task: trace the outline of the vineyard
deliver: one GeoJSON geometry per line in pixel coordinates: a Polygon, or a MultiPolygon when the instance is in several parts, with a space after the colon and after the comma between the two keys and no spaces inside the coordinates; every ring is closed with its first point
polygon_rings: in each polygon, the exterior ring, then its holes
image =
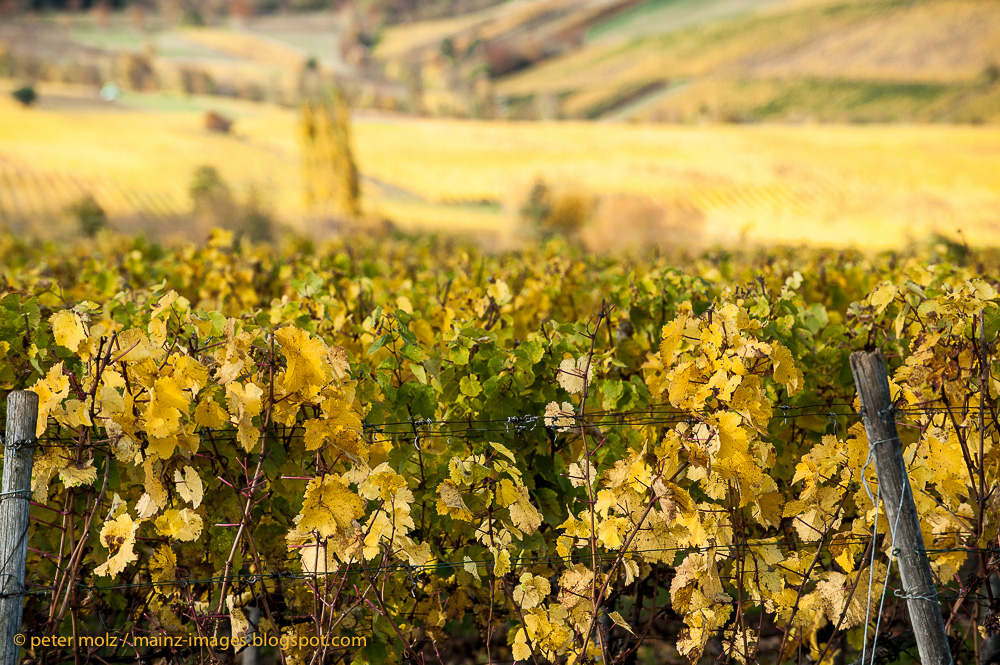
{"type": "Polygon", "coordinates": [[[112,234],[58,248],[0,235],[0,390],[30,389],[39,396],[37,439],[6,441],[5,458],[25,446],[35,450],[24,592],[25,650],[37,662],[226,662],[253,649],[260,662],[799,663],[849,662],[863,653],[884,663],[913,648],[906,600],[917,592],[900,581],[895,543],[871,455],[881,441],[868,441],[848,361],[851,352],[880,348],[888,359],[893,409],[936,589],[919,591],[941,608],[955,663],[996,656],[1000,619],[1000,589],[988,582],[1000,565],[1000,452],[997,253],[946,242],[886,254],[807,249],[599,259],[557,239],[517,253],[489,255],[455,240],[348,236],[321,245],[302,239],[258,247],[216,230],[205,246],[164,247],[112,234]]]}
{"type": "Polygon", "coordinates": [[[117,182],[99,178],[85,179],[72,173],[48,172],[37,170],[8,159],[0,159],[0,217],[8,219],[35,219],[56,216],[72,203],[89,194],[96,196],[101,200],[109,215],[119,218],[138,217],[143,220],[171,219],[187,214],[188,202],[180,200],[168,192],[146,191],[130,188],[117,182]]]}
{"type": "MultiPolygon", "coordinates": [[[[505,238],[517,230],[517,212],[536,178],[569,192],[584,192],[598,200],[597,219],[618,227],[614,200],[625,198],[658,206],[666,217],[676,214],[693,221],[679,230],[708,244],[746,239],[759,242],[890,247],[933,232],[952,236],[959,229],[970,243],[998,244],[994,212],[1000,204],[1000,177],[994,166],[1000,147],[1000,132],[990,127],[919,126],[865,127],[835,126],[768,126],[740,127],[630,126],[607,123],[498,123],[359,114],[352,121],[353,144],[359,170],[363,213],[389,218],[401,228],[455,231],[477,229],[505,238]]],[[[271,106],[240,101],[131,95],[122,108],[46,109],[43,88],[39,110],[20,110],[12,100],[0,99],[0,203],[5,221],[64,218],[64,205],[86,187],[122,231],[136,230],[135,220],[164,221],[191,210],[188,186],[197,167],[212,164],[235,191],[264,190],[277,220],[299,232],[309,232],[296,112],[271,106]],[[212,108],[236,119],[232,137],[205,132],[201,114],[212,108]]],[[[672,243],[675,236],[650,234],[643,242],[672,243]]],[[[156,234],[156,224],[146,221],[137,228],[156,234]]]]}
{"type": "Polygon", "coordinates": [[[996,3],[961,0],[932,0],[909,4],[892,1],[812,0],[808,2],[669,2],[645,4],[619,27],[608,26],[583,47],[498,80],[497,91],[503,98],[514,99],[548,94],[560,97],[562,118],[602,118],[634,96],[643,103],[640,113],[625,109],[624,118],[669,121],[779,122],[809,119],[822,122],[944,121],[970,123],[994,123],[999,109],[996,87],[980,78],[995,60],[994,47],[1000,32],[996,3]],[[675,99],[672,94],[657,100],[657,87],[680,82],[692,85],[675,99]],[[845,104],[840,87],[858,95],[845,104]],[[748,88],[754,95],[751,103],[744,99],[748,88]]]}

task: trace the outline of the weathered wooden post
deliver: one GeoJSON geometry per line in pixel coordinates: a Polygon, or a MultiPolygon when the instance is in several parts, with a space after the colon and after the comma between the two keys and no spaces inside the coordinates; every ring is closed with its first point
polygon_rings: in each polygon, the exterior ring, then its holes
{"type": "Polygon", "coordinates": [[[850,361],[868,439],[875,460],[880,492],[892,534],[893,546],[898,554],[899,569],[921,661],[925,665],[953,665],[933,577],[925,550],[918,518],[895,424],[895,413],[889,386],[884,356],[880,350],[869,353],[859,352],[851,354],[850,361]]]}
{"type": "Polygon", "coordinates": [[[251,642],[246,648],[243,654],[242,665],[258,665],[260,649],[256,645],[255,640],[265,638],[259,628],[261,616],[261,610],[257,605],[248,606],[248,618],[250,625],[250,630],[246,638],[251,642]]]}
{"type": "Polygon", "coordinates": [[[16,665],[19,660],[19,650],[24,641],[20,638],[24,596],[25,567],[31,491],[30,487],[35,446],[38,409],[38,395],[33,392],[20,390],[9,393],[7,401],[7,415],[2,480],[0,492],[0,582],[0,653],[0,665],[16,665]]]}

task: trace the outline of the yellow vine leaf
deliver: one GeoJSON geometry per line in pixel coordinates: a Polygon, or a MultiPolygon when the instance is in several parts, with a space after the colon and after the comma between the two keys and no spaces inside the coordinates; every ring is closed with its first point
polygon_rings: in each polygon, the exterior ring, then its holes
{"type": "Polygon", "coordinates": [[[120,361],[129,363],[134,362],[138,362],[151,357],[151,350],[148,337],[145,332],[138,328],[133,328],[121,331],[117,336],[117,343],[120,354],[120,361]]]}
{"type": "Polygon", "coordinates": [[[513,452],[508,448],[502,444],[495,442],[490,442],[490,446],[499,453],[503,455],[509,459],[512,463],[516,462],[513,452]]]}
{"type": "Polygon", "coordinates": [[[501,508],[505,508],[516,502],[520,498],[520,494],[518,490],[510,479],[504,477],[496,488],[495,498],[497,503],[501,508]]]}
{"type": "Polygon", "coordinates": [[[178,492],[184,500],[192,504],[192,508],[197,508],[202,502],[204,491],[203,482],[197,471],[192,466],[184,465],[183,470],[179,469],[174,469],[174,478],[178,492]]]}
{"type": "Polygon", "coordinates": [[[239,650],[242,642],[251,631],[251,627],[248,619],[242,608],[237,606],[238,599],[232,594],[228,594],[226,600],[226,604],[230,614],[231,630],[231,640],[234,652],[239,650]]]}
{"type": "Polygon", "coordinates": [[[623,559],[622,564],[622,569],[625,574],[625,587],[630,585],[640,576],[640,569],[638,564],[634,561],[630,559],[623,559]]]}
{"type": "Polygon", "coordinates": [[[498,551],[494,550],[493,551],[495,558],[494,572],[496,576],[502,576],[507,574],[511,571],[510,554],[506,549],[498,551]]]}
{"type": "Polygon", "coordinates": [[[411,539],[407,537],[403,537],[399,539],[401,542],[401,549],[411,566],[426,566],[431,557],[431,551],[429,543],[416,543],[411,539]]]}
{"type": "Polygon", "coordinates": [[[830,543],[829,549],[835,560],[847,574],[853,573],[855,569],[855,561],[858,555],[861,554],[865,547],[863,541],[859,539],[858,535],[849,530],[844,534],[837,534],[830,543]]]}
{"type": "Polygon", "coordinates": [[[668,399],[672,405],[678,408],[684,408],[688,406],[692,400],[692,396],[688,391],[695,369],[690,363],[686,362],[680,364],[669,372],[666,378],[668,383],[668,399]]]}
{"type": "Polygon", "coordinates": [[[167,323],[165,319],[152,319],[147,326],[151,346],[156,347],[163,347],[167,339],[168,334],[167,323]]]}
{"type": "Polygon", "coordinates": [[[683,337],[689,318],[687,313],[683,312],[671,322],[664,325],[661,334],[662,339],[659,348],[661,361],[666,369],[672,365],[675,357],[677,347],[683,337]]]}
{"type": "Polygon", "coordinates": [[[187,303],[186,299],[180,298],[178,292],[171,290],[159,299],[157,303],[153,308],[150,315],[150,319],[156,319],[176,302],[181,301],[179,304],[185,304],[187,303]]]}
{"type": "Polygon", "coordinates": [[[337,550],[332,539],[323,543],[312,542],[299,548],[298,553],[304,572],[311,573],[326,574],[338,570],[340,565],[337,556],[337,550]]]}
{"type": "Polygon", "coordinates": [[[754,519],[767,527],[779,527],[782,517],[782,512],[784,505],[784,498],[780,491],[772,491],[759,494],[753,497],[753,507],[752,512],[754,519]]]}
{"type": "Polygon", "coordinates": [[[152,389],[149,403],[145,415],[145,428],[148,435],[155,438],[166,438],[176,433],[180,426],[180,420],[182,412],[186,413],[190,402],[184,395],[181,387],[174,377],[162,376],[156,379],[152,389]]]}
{"type": "Polygon", "coordinates": [[[527,661],[531,659],[531,650],[527,642],[527,637],[525,631],[522,629],[518,629],[512,648],[512,656],[515,661],[527,661]]]}
{"type": "Polygon", "coordinates": [[[349,532],[353,521],[364,515],[364,503],[359,496],[350,491],[339,475],[333,474],[323,477],[316,477],[309,481],[305,491],[298,530],[307,533],[316,531],[322,539],[349,532]]]}
{"type": "Polygon", "coordinates": [[[187,355],[181,355],[178,357],[172,357],[173,369],[173,375],[182,389],[188,390],[194,397],[208,383],[209,377],[207,368],[196,359],[187,355]]]}
{"type": "Polygon", "coordinates": [[[597,476],[597,472],[594,466],[588,460],[585,455],[578,463],[571,463],[568,468],[568,475],[570,482],[573,487],[583,487],[587,485],[593,486],[597,476]]]}
{"type": "Polygon", "coordinates": [[[195,410],[194,416],[194,420],[197,425],[207,429],[217,429],[223,426],[229,420],[229,415],[211,396],[199,402],[195,410]]]}
{"type": "Polygon", "coordinates": [[[448,515],[456,519],[472,522],[473,515],[466,505],[458,488],[449,480],[445,480],[438,487],[438,498],[436,503],[436,507],[439,514],[448,515]]]}
{"type": "Polygon", "coordinates": [[[63,374],[64,362],[59,362],[50,368],[44,379],[39,379],[30,389],[39,396],[38,412],[36,430],[36,436],[41,437],[45,431],[49,415],[69,396],[69,378],[63,374]]]}
{"type": "Polygon", "coordinates": [[[478,570],[477,565],[467,554],[463,558],[463,567],[465,571],[474,577],[478,580],[481,579],[478,570]]]}
{"type": "Polygon", "coordinates": [[[723,641],[723,645],[726,652],[735,660],[741,663],[747,664],[755,661],[755,656],[757,652],[758,638],[757,631],[749,628],[732,631],[726,631],[723,641]]]}
{"type": "Polygon", "coordinates": [[[574,361],[570,358],[565,359],[561,362],[558,373],[558,379],[559,385],[572,394],[579,393],[583,391],[585,384],[589,385],[593,378],[593,364],[586,355],[574,361]]]}
{"type": "Polygon", "coordinates": [[[332,371],[326,359],[328,350],[322,340],[310,337],[307,331],[288,326],[276,330],[274,334],[287,361],[287,367],[276,380],[285,393],[294,393],[308,387],[317,390],[332,380],[332,371]]]}
{"type": "Polygon", "coordinates": [[[255,383],[248,382],[245,386],[236,380],[226,385],[227,397],[231,422],[237,425],[237,439],[247,453],[253,450],[259,440],[259,430],[253,426],[252,418],[260,414],[262,409],[263,389],[255,383]]]}
{"type": "Polygon", "coordinates": [[[340,408],[334,408],[329,417],[306,420],[304,424],[305,428],[304,439],[306,450],[310,451],[317,450],[329,442],[344,452],[354,461],[368,461],[368,446],[363,434],[363,424],[360,416],[346,400],[341,400],[340,408]]]}
{"type": "Polygon", "coordinates": [[[100,534],[100,541],[109,551],[110,555],[107,561],[95,569],[95,574],[102,577],[114,577],[121,573],[128,564],[137,560],[137,556],[134,551],[135,535],[139,525],[127,514],[123,514],[114,520],[105,522],[100,534]]]}
{"type": "Polygon", "coordinates": [[[559,580],[560,592],[557,597],[557,601],[570,612],[579,604],[590,598],[590,590],[594,577],[594,573],[582,563],[575,563],[564,570],[559,580]]]}
{"type": "Polygon", "coordinates": [[[93,424],[90,414],[90,409],[88,404],[76,399],[69,399],[64,402],[63,408],[60,413],[55,414],[57,422],[69,428],[91,427],[93,424]]]}
{"type": "Polygon", "coordinates": [[[178,509],[169,509],[156,519],[155,524],[157,531],[161,534],[180,541],[188,542],[197,540],[203,530],[203,522],[201,517],[193,510],[189,508],[178,509]]]}
{"type": "Polygon", "coordinates": [[[633,451],[628,457],[617,461],[613,467],[604,473],[609,487],[614,488],[625,486],[637,492],[643,492],[650,484],[652,480],[652,472],[645,460],[646,446],[639,450],[633,451]]]}
{"type": "Polygon", "coordinates": [[[843,613],[844,619],[841,625],[845,630],[862,624],[878,611],[878,606],[882,593],[882,584],[885,578],[885,565],[876,559],[871,570],[865,570],[860,573],[864,578],[864,584],[857,584],[852,595],[850,590],[855,579],[835,571],[827,571],[816,585],[816,591],[823,600],[828,619],[835,623],[843,613]],[[873,583],[870,604],[867,585],[869,575],[872,575],[873,583]]]}
{"type": "Polygon", "coordinates": [[[175,574],[177,565],[176,555],[168,544],[162,544],[153,554],[150,559],[149,566],[153,583],[174,581],[177,578],[175,574]]]}
{"type": "Polygon", "coordinates": [[[556,402],[550,402],[546,407],[544,415],[544,422],[546,426],[559,430],[566,430],[572,428],[575,422],[575,411],[573,405],[568,402],[563,402],[561,406],[556,402]]]}
{"type": "Polygon", "coordinates": [[[658,499],[661,510],[668,521],[673,521],[679,513],[691,513],[694,509],[694,503],[686,490],[675,484],[658,477],[654,481],[652,486],[655,495],[658,499]]]}
{"type": "Polygon", "coordinates": [[[509,303],[512,297],[510,288],[503,279],[497,278],[494,282],[487,287],[486,291],[487,295],[493,299],[497,305],[503,306],[509,303]]]}
{"type": "Polygon", "coordinates": [[[699,661],[709,640],[727,621],[732,611],[731,604],[720,602],[712,603],[697,590],[693,593],[697,599],[697,608],[685,616],[684,620],[687,627],[680,632],[676,647],[679,653],[687,656],[692,664],[699,661]]]}
{"type": "Polygon", "coordinates": [[[35,455],[35,462],[31,470],[31,485],[32,497],[37,503],[48,503],[49,487],[53,477],[67,464],[59,449],[55,448],[41,449],[35,455]]]}
{"type": "Polygon", "coordinates": [[[359,485],[358,492],[361,497],[370,500],[380,500],[386,502],[386,506],[399,507],[409,509],[409,504],[413,502],[413,494],[408,488],[406,479],[394,470],[386,461],[370,471],[364,481],[359,485]]]}
{"type": "Polygon", "coordinates": [[[516,501],[509,505],[509,511],[512,522],[517,529],[524,531],[526,535],[533,534],[542,522],[542,514],[531,504],[528,492],[528,488],[523,485],[518,485],[516,488],[518,493],[518,497],[516,501]]]}
{"type": "Polygon", "coordinates": [[[635,635],[634,631],[620,614],[619,612],[615,611],[608,615],[611,620],[617,625],[623,628],[633,635],[635,635]]]}
{"type": "Polygon", "coordinates": [[[624,528],[628,528],[628,522],[627,518],[615,517],[610,517],[601,520],[597,527],[597,533],[598,539],[602,545],[611,550],[617,550],[624,544],[621,538],[622,522],[626,523],[624,528]]]}
{"type": "Polygon", "coordinates": [[[349,374],[350,368],[349,359],[346,351],[343,347],[337,346],[329,346],[326,351],[327,359],[329,363],[333,374],[333,378],[338,381],[343,381],[350,378],[349,374]]]}
{"type": "Polygon", "coordinates": [[[539,606],[552,590],[547,579],[541,576],[536,576],[528,571],[520,576],[519,583],[515,588],[513,594],[514,600],[524,609],[529,609],[539,606]]]}
{"type": "Polygon", "coordinates": [[[98,393],[99,399],[97,417],[99,419],[107,421],[114,417],[123,413],[125,409],[125,400],[115,387],[107,385],[102,385],[98,393]]]}
{"type": "Polygon", "coordinates": [[[161,480],[162,462],[154,456],[148,456],[143,463],[144,477],[144,487],[153,504],[158,508],[162,508],[166,506],[168,498],[166,488],[161,480]]]}
{"type": "Polygon", "coordinates": [[[172,599],[165,595],[157,594],[153,594],[149,606],[150,610],[158,626],[168,634],[173,635],[181,635],[185,629],[185,626],[172,608],[172,599]]]}
{"type": "Polygon", "coordinates": [[[145,519],[155,514],[159,509],[149,492],[142,494],[136,505],[136,509],[139,519],[145,519]]]}
{"type": "Polygon", "coordinates": [[[93,458],[85,463],[79,464],[73,463],[59,471],[60,479],[67,488],[93,484],[96,480],[97,476],[97,471],[93,464],[93,458]]]}
{"type": "Polygon", "coordinates": [[[773,375],[775,380],[785,386],[789,396],[793,396],[801,389],[804,379],[802,372],[794,366],[792,355],[790,351],[782,345],[775,343],[772,351],[773,375]]]}
{"type": "Polygon", "coordinates": [[[88,337],[87,332],[79,315],[70,310],[64,310],[53,314],[50,318],[54,338],[56,343],[76,353],[81,345],[88,337]]]}
{"type": "Polygon", "coordinates": [[[884,282],[872,292],[870,299],[870,303],[875,307],[877,312],[881,313],[896,296],[898,289],[892,283],[884,282]]]}

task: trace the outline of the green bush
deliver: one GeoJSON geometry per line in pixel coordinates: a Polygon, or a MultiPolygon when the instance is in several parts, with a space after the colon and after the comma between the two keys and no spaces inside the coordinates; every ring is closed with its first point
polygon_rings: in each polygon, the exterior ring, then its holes
{"type": "Polygon", "coordinates": [[[530,226],[537,229],[541,228],[552,209],[551,192],[546,182],[538,177],[534,182],[531,190],[519,211],[521,218],[530,226]]]}
{"type": "Polygon", "coordinates": [[[87,194],[68,206],[66,211],[78,221],[81,232],[88,237],[93,237],[101,230],[107,227],[107,214],[91,194],[87,194]]]}
{"type": "Polygon", "coordinates": [[[253,187],[248,193],[246,202],[243,208],[243,219],[240,231],[245,238],[255,243],[272,242],[275,238],[274,220],[271,213],[258,190],[253,187]]]}
{"type": "Polygon", "coordinates": [[[15,90],[11,93],[14,98],[24,106],[27,107],[33,104],[37,99],[37,94],[35,90],[32,86],[24,86],[15,90]]]}
{"type": "Polygon", "coordinates": [[[996,63],[992,63],[983,68],[979,76],[979,79],[983,85],[991,86],[1000,81],[1000,66],[996,63]]]}
{"type": "Polygon", "coordinates": [[[189,194],[191,198],[195,217],[206,227],[218,226],[223,228],[234,229],[236,224],[237,207],[231,189],[214,166],[208,165],[203,165],[194,172],[189,188],[189,194]]]}
{"type": "Polygon", "coordinates": [[[590,217],[594,208],[594,199],[582,192],[566,189],[555,191],[542,179],[538,177],[519,211],[522,221],[531,229],[545,239],[558,236],[573,240],[577,238],[579,232],[590,217]]]}
{"type": "Polygon", "coordinates": [[[186,9],[183,13],[180,19],[180,25],[184,27],[201,27],[207,25],[201,13],[193,9],[186,9]]]}

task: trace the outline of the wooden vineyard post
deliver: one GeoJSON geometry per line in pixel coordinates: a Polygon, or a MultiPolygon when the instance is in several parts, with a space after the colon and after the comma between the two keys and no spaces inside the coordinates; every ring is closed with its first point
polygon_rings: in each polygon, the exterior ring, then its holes
{"type": "Polygon", "coordinates": [[[16,638],[21,632],[27,540],[30,506],[29,502],[38,409],[38,394],[20,390],[11,392],[7,399],[7,415],[0,503],[0,602],[0,639],[2,643],[2,657],[0,665],[16,665],[23,640],[16,638]]]}
{"type": "Polygon", "coordinates": [[[264,637],[259,628],[261,613],[260,609],[257,605],[249,606],[247,615],[251,628],[246,638],[251,642],[247,647],[243,655],[242,665],[258,665],[259,661],[259,648],[257,645],[257,639],[263,639],[264,637]]]}
{"type": "Polygon", "coordinates": [[[933,577],[925,550],[918,518],[897,432],[885,361],[881,350],[868,353],[858,352],[851,354],[850,361],[869,443],[875,460],[881,498],[892,534],[892,545],[897,553],[902,584],[921,661],[925,665],[952,665],[952,660],[933,577]]]}

